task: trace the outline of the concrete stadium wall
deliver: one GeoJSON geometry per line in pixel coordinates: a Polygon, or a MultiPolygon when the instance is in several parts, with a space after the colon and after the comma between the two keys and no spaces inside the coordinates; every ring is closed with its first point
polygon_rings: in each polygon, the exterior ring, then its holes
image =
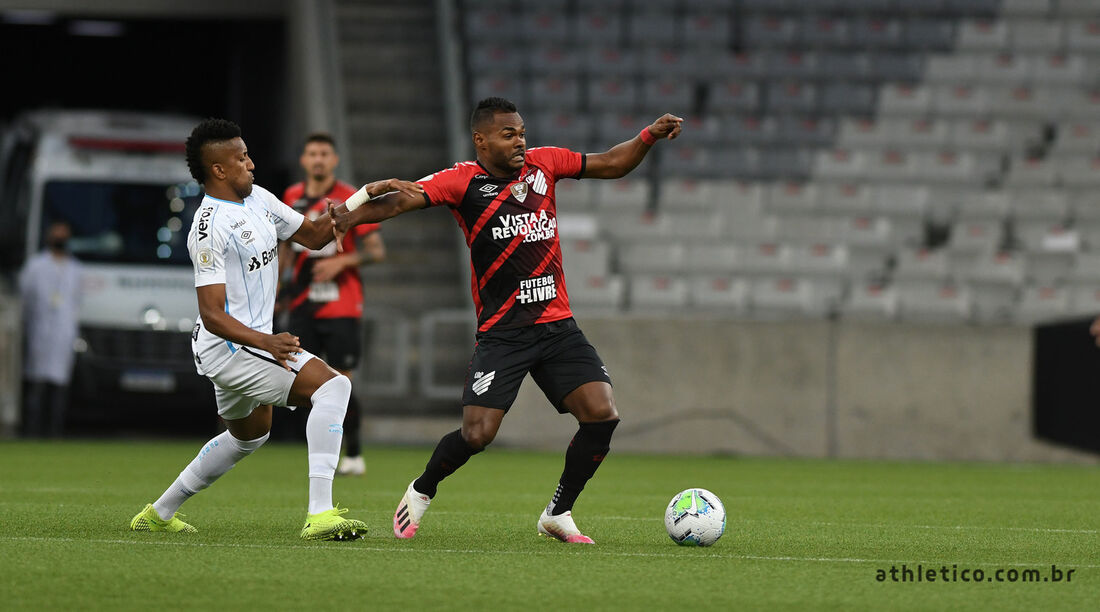
{"type": "MultiPolygon", "coordinates": [[[[1099,457],[1058,447],[1033,439],[1030,430],[1032,336],[1028,328],[882,324],[854,322],[758,322],[715,320],[619,319],[582,319],[582,327],[608,365],[615,384],[616,399],[623,421],[615,437],[617,452],[720,453],[781,456],[939,460],[1100,462],[1099,457]]],[[[497,438],[497,444],[562,450],[576,428],[572,417],[556,415],[529,377],[497,438]]],[[[457,426],[457,419],[437,430],[448,431],[457,426]]]]}

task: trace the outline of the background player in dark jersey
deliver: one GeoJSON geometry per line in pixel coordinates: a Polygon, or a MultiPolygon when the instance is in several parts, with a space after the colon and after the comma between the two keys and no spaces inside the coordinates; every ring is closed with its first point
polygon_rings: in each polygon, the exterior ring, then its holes
{"type": "Polygon", "coordinates": [[[425,194],[392,193],[361,205],[358,197],[332,209],[337,235],[360,223],[375,223],[411,210],[438,205],[448,206],[464,233],[471,251],[472,291],[479,322],[476,348],[469,366],[463,397],[463,427],[441,438],[422,475],[409,485],[393,519],[397,538],[412,538],[440,482],[491,443],[524,378],[529,373],[558,411],[575,415],[580,425],[566,452],[565,467],[554,495],[537,522],[538,532],[571,543],[593,543],[576,526],[570,514],[574,502],[609,450],[612,434],[619,421],[606,368],[572,318],[562,270],[554,194],[554,183],[564,178],[620,178],[635,169],[658,139],[678,137],[683,119],[666,113],[632,139],[601,153],[586,155],[555,147],[526,148],[524,121],[512,103],[499,97],[480,101],[471,116],[471,129],[478,160],[461,163],[418,181],[425,194]]]}
{"type": "MultiPolygon", "coordinates": [[[[280,244],[280,278],[284,279],[280,301],[289,311],[288,327],[305,345],[318,352],[337,371],[351,379],[360,361],[363,342],[363,290],[359,266],[378,263],[385,259],[385,247],[377,224],[362,224],[342,238],[340,253],[334,242],[319,250],[312,250],[286,240],[280,244]]],[[[314,133],[307,137],[300,160],[307,179],[286,188],[282,200],[306,217],[315,218],[326,212],[326,198],[344,201],[355,192],[356,188],[337,179],[334,172],[340,161],[333,138],[327,133],[314,133]]],[[[365,473],[365,463],[361,455],[360,429],[361,417],[359,400],[353,390],[344,421],[343,456],[337,468],[337,475],[360,475],[365,473]]]]}

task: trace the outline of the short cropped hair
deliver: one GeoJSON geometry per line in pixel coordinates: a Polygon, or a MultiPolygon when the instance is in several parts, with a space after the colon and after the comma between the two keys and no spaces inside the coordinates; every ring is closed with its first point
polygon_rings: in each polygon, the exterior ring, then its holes
{"type": "Polygon", "coordinates": [[[330,145],[335,151],[336,147],[335,141],[332,135],[326,132],[314,132],[307,136],[303,145],[303,149],[311,143],[324,143],[330,145]]]}
{"type": "Polygon", "coordinates": [[[517,108],[515,104],[506,99],[498,97],[490,97],[479,101],[470,118],[470,126],[471,132],[476,131],[481,124],[487,121],[491,121],[493,117],[496,113],[513,113],[517,112],[517,108]]]}
{"type": "Polygon", "coordinates": [[[208,144],[227,141],[241,136],[241,129],[236,123],[224,119],[208,118],[199,123],[192,131],[186,142],[186,161],[192,177],[199,183],[204,183],[206,178],[206,170],[202,157],[203,148],[208,144]]]}

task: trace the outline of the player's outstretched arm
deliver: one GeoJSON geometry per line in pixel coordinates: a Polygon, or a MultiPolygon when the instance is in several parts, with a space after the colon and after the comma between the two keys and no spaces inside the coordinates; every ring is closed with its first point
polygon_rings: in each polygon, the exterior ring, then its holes
{"type": "MultiPolygon", "coordinates": [[[[292,240],[312,250],[317,250],[325,246],[334,238],[332,212],[336,204],[330,201],[329,211],[313,220],[307,218],[297,232],[291,236],[292,240]]],[[[372,198],[371,205],[375,202],[374,198],[393,192],[401,194],[414,201],[419,200],[418,208],[426,205],[421,186],[413,182],[394,179],[388,179],[367,184],[360,190],[364,197],[372,198]]],[[[362,223],[377,222],[403,212],[402,210],[374,220],[373,215],[364,210],[364,218],[353,217],[349,226],[362,223]]],[[[347,211],[347,206],[342,204],[338,207],[338,211],[347,211]]],[[[338,235],[341,238],[346,229],[338,235]]],[[[338,249],[342,251],[339,241],[338,249]]],[[[389,198],[391,194],[381,200],[389,198]]]]}
{"type": "Polygon", "coordinates": [[[351,227],[365,223],[378,223],[409,211],[421,209],[427,206],[429,202],[422,187],[417,183],[395,179],[389,179],[367,184],[343,204],[329,201],[328,214],[323,218],[330,219],[330,230],[336,237],[338,249],[342,250],[343,237],[351,227]]]}
{"type": "Polygon", "coordinates": [[[585,168],[582,178],[593,178],[610,179],[621,178],[633,170],[644,158],[654,143],[661,139],[675,139],[681,132],[683,119],[672,114],[665,114],[632,139],[619,144],[604,153],[586,155],[585,168]]]}
{"type": "Polygon", "coordinates": [[[225,284],[213,284],[196,287],[200,315],[207,330],[220,337],[235,343],[260,349],[268,352],[284,367],[288,367],[286,361],[296,361],[294,354],[300,350],[299,338],[285,332],[273,335],[264,333],[251,329],[224,311],[226,301],[225,284]]]}

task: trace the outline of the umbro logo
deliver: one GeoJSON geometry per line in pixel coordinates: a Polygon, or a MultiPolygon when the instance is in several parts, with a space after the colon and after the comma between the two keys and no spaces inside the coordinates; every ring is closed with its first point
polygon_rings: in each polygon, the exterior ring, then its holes
{"type": "Polygon", "coordinates": [[[495,376],[495,370],[487,373],[480,372],[476,372],[474,376],[475,380],[471,387],[475,394],[479,396],[485,393],[489,388],[495,376]]]}
{"type": "Polygon", "coordinates": [[[495,197],[497,194],[498,185],[486,184],[479,189],[483,194],[483,197],[495,197]]]}
{"type": "Polygon", "coordinates": [[[253,233],[249,230],[245,230],[247,231],[242,232],[241,237],[246,240],[250,238],[252,234],[253,233]]]}

